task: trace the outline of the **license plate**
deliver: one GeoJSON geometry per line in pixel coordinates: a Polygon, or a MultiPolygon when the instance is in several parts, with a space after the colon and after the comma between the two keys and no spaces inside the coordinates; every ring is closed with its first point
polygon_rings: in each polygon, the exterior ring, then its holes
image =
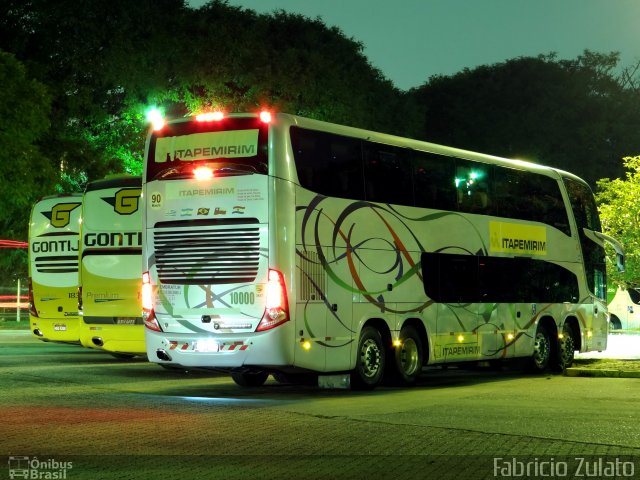
{"type": "Polygon", "coordinates": [[[195,341],[194,350],[198,352],[218,352],[220,347],[218,341],[211,339],[204,339],[195,341]]]}
{"type": "Polygon", "coordinates": [[[116,317],[116,324],[123,325],[135,325],[136,323],[136,318],[134,317],[116,317]]]}

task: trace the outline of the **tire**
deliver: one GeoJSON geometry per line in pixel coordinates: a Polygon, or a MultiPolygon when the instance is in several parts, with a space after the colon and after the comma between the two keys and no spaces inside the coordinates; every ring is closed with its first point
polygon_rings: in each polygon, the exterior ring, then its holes
{"type": "Polygon", "coordinates": [[[258,387],[263,385],[266,381],[269,375],[269,373],[265,371],[257,371],[253,372],[232,373],[231,377],[236,384],[243,387],[258,387]]]}
{"type": "Polygon", "coordinates": [[[354,370],[351,373],[351,387],[356,390],[371,390],[377,387],[381,382],[384,374],[386,358],[386,351],[380,332],[375,328],[371,326],[366,326],[362,330],[358,344],[356,365],[354,370]]]}
{"type": "Polygon", "coordinates": [[[543,373],[549,365],[551,357],[551,341],[549,331],[545,326],[540,324],[538,326],[534,340],[534,350],[532,355],[529,360],[528,369],[531,373],[543,373]]]}
{"type": "Polygon", "coordinates": [[[617,316],[613,315],[611,315],[610,320],[610,329],[614,330],[618,330],[622,329],[622,325],[620,320],[617,316]]]}
{"type": "Polygon", "coordinates": [[[571,325],[564,323],[562,338],[558,340],[558,353],[557,366],[558,370],[563,372],[573,364],[575,353],[575,342],[571,325]]]}
{"type": "Polygon", "coordinates": [[[415,383],[422,370],[423,360],[423,347],[421,338],[417,330],[412,326],[406,326],[401,329],[399,338],[401,345],[393,348],[391,351],[390,361],[388,367],[389,373],[388,378],[391,384],[407,386],[415,383]]]}

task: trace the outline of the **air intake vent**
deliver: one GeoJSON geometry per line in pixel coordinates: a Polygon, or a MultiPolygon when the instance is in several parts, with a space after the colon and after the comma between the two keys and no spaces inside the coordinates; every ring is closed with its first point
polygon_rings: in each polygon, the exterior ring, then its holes
{"type": "Polygon", "coordinates": [[[326,273],[321,264],[318,253],[307,251],[300,254],[299,291],[300,300],[307,301],[321,301],[327,290],[327,278],[326,273]]]}
{"type": "Polygon", "coordinates": [[[222,225],[218,227],[208,226],[200,226],[195,229],[176,229],[177,225],[169,231],[156,230],[154,234],[156,266],[160,282],[164,284],[179,284],[208,285],[253,282],[258,274],[260,251],[260,228],[252,220],[247,219],[251,226],[236,226],[222,225]]]}
{"type": "Polygon", "coordinates": [[[78,255],[74,256],[58,256],[36,257],[34,261],[36,270],[40,273],[78,273],[78,255]]]}

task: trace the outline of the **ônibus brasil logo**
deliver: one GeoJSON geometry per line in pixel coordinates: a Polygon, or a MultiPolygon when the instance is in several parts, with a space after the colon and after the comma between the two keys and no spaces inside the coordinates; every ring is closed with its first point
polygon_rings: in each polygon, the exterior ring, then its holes
{"type": "Polygon", "coordinates": [[[40,460],[36,457],[22,456],[10,456],[8,460],[9,474],[10,479],[22,478],[25,479],[67,479],[67,471],[73,469],[73,462],[67,461],[61,461],[50,458],[44,460],[40,460]]]}

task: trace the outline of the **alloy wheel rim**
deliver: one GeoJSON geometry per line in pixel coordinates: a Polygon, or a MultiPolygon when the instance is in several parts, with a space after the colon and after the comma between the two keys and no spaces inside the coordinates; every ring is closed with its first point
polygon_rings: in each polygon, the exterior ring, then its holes
{"type": "Polygon", "coordinates": [[[376,342],[372,339],[368,339],[363,342],[360,355],[363,374],[368,378],[374,377],[378,372],[380,368],[381,358],[381,352],[376,342]]]}
{"type": "Polygon", "coordinates": [[[419,359],[418,351],[418,347],[414,339],[410,338],[404,340],[403,344],[400,351],[400,361],[401,367],[403,371],[406,375],[410,375],[414,374],[418,367],[419,359]]]}

